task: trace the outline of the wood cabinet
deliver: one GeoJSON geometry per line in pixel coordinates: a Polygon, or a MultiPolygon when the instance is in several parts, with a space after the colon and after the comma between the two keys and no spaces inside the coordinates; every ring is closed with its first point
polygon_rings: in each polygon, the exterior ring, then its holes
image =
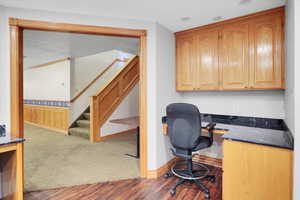
{"type": "Polygon", "coordinates": [[[249,87],[249,74],[248,76],[249,70],[249,23],[237,23],[226,25],[221,29],[220,50],[220,84],[220,89],[243,89],[249,87]]]}
{"type": "Polygon", "coordinates": [[[219,70],[218,63],[218,38],[219,36],[218,29],[211,29],[213,30],[204,31],[198,34],[195,38],[195,42],[196,44],[194,48],[195,50],[195,64],[193,65],[194,71],[194,89],[199,90],[211,90],[218,89],[218,68],[219,70]]]}
{"type": "Polygon", "coordinates": [[[194,89],[195,87],[195,79],[194,75],[196,70],[194,66],[195,66],[195,61],[196,59],[194,55],[194,49],[195,45],[194,38],[192,37],[184,37],[177,40],[177,55],[176,53],[178,66],[177,69],[177,88],[180,90],[185,90],[194,89]]]}
{"type": "Polygon", "coordinates": [[[223,165],[222,192],[223,200],[292,200],[293,164],[293,150],[248,143],[226,140],[223,141],[223,154],[224,152],[223,165]]]}
{"type": "Polygon", "coordinates": [[[22,142],[15,142],[17,143],[13,143],[4,145],[0,144],[0,186],[1,184],[0,191],[0,199],[5,200],[23,200],[23,187],[24,183],[23,178],[24,174],[23,169],[23,156],[24,152],[23,151],[24,147],[22,142]]]}
{"type": "Polygon", "coordinates": [[[260,17],[254,19],[251,23],[251,34],[250,32],[251,40],[250,44],[251,46],[251,65],[252,67],[250,73],[250,86],[253,88],[267,89],[270,88],[283,88],[283,75],[284,69],[283,56],[284,52],[282,51],[283,47],[283,29],[282,25],[283,21],[283,15],[279,13],[269,15],[260,17]]]}
{"type": "Polygon", "coordinates": [[[176,55],[177,77],[176,82],[177,90],[181,91],[202,90],[235,90],[284,89],[284,60],[283,41],[284,7],[277,8],[230,20],[175,33],[176,39],[176,55]]]}

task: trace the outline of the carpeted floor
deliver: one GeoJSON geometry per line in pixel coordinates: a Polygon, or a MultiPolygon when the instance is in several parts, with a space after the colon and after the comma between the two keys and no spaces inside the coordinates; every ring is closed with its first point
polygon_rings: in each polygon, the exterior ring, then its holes
{"type": "Polygon", "coordinates": [[[117,136],[102,142],[92,144],[87,140],[74,136],[66,136],[63,134],[26,124],[25,125],[25,136],[26,140],[25,145],[25,191],[34,191],[46,189],[100,182],[133,178],[139,177],[139,160],[134,158],[128,157],[123,154],[127,153],[135,154],[136,144],[136,139],[135,134],[121,136],[117,136]]]}

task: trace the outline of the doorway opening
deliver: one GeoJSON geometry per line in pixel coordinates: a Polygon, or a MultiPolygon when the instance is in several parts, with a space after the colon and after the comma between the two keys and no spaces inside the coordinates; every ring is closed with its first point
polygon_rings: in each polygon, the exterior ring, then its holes
{"type": "MultiPolygon", "coordinates": [[[[10,24],[11,46],[11,98],[11,131],[14,136],[24,138],[24,122],[23,111],[24,107],[23,102],[24,97],[23,94],[23,36],[24,30],[36,30],[57,32],[102,35],[109,36],[130,37],[139,39],[140,44],[139,53],[139,63],[138,67],[139,73],[139,124],[140,136],[139,140],[140,146],[140,158],[139,160],[140,168],[139,172],[141,177],[146,177],[147,168],[146,143],[147,145],[146,130],[147,130],[146,117],[147,112],[146,107],[146,40],[147,38],[145,30],[140,30],[116,28],[107,27],[91,26],[69,24],[65,24],[27,20],[15,19],[10,19],[9,24],[10,24]]],[[[98,126],[93,126],[94,128],[98,126]]],[[[95,139],[102,138],[100,137],[95,139]]]]}

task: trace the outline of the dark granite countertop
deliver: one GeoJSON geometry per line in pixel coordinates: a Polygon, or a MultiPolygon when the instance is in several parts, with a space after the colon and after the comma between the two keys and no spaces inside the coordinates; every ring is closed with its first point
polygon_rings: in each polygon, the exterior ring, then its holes
{"type": "Polygon", "coordinates": [[[1,137],[0,138],[0,146],[5,145],[16,143],[23,142],[26,140],[23,138],[18,138],[14,137],[9,134],[5,135],[7,136],[1,137]]]}
{"type": "Polygon", "coordinates": [[[230,116],[226,116],[205,114],[202,119],[204,121],[202,125],[204,126],[210,122],[214,122],[217,123],[216,128],[224,129],[228,129],[228,133],[224,134],[222,138],[227,140],[231,140],[250,143],[282,148],[289,149],[293,150],[294,147],[293,136],[286,126],[283,120],[279,119],[257,118],[246,117],[230,116]]]}

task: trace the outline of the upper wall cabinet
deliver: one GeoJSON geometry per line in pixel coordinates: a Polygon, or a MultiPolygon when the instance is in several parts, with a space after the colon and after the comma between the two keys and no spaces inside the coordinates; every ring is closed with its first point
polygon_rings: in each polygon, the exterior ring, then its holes
{"type": "Polygon", "coordinates": [[[250,88],[267,89],[272,89],[283,88],[284,78],[283,74],[284,70],[283,66],[284,66],[283,60],[284,55],[283,46],[283,13],[277,13],[264,16],[258,17],[251,22],[251,29],[250,34],[251,40],[250,44],[251,54],[251,61],[250,82],[250,88]]]}
{"type": "Polygon", "coordinates": [[[221,73],[220,80],[220,89],[244,89],[249,87],[249,27],[249,23],[242,23],[238,22],[240,23],[228,24],[221,28],[220,49],[220,75],[221,73]]]}
{"type": "Polygon", "coordinates": [[[175,33],[176,39],[176,52],[177,78],[176,83],[178,91],[205,90],[251,90],[284,89],[284,62],[283,39],[284,35],[283,30],[284,8],[282,7],[230,20],[188,30],[175,33]]]}
{"type": "Polygon", "coordinates": [[[194,79],[194,90],[211,90],[218,89],[218,82],[219,78],[218,71],[219,66],[218,63],[218,37],[219,37],[217,29],[211,29],[204,31],[202,31],[196,35],[195,40],[195,64],[193,67],[195,68],[194,79]]]}
{"type": "Polygon", "coordinates": [[[194,49],[195,45],[194,38],[192,37],[184,37],[177,40],[177,51],[176,55],[177,59],[177,88],[179,90],[190,90],[194,88],[195,86],[194,80],[195,68],[195,61],[196,59],[194,55],[194,49]]]}

